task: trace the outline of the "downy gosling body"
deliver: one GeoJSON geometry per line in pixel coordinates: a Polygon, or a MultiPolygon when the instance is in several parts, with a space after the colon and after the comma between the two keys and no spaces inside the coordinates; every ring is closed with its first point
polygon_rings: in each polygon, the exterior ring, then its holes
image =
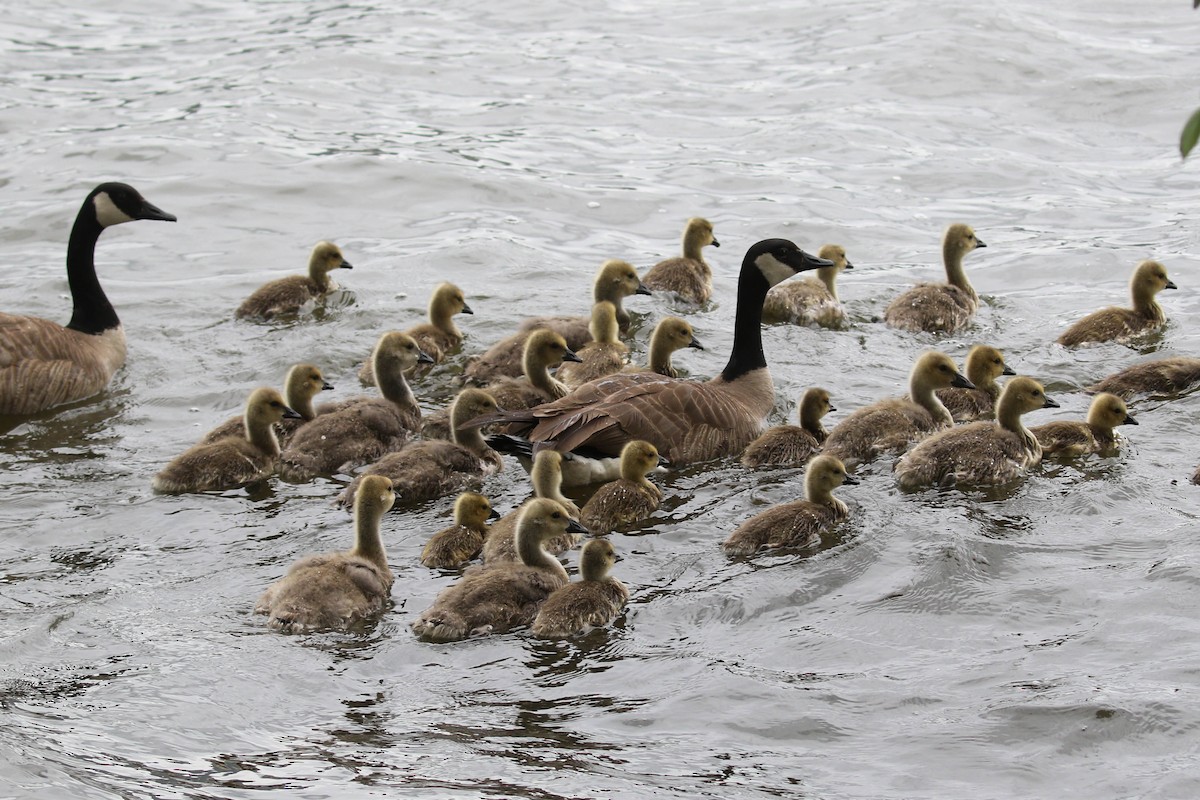
{"type": "Polygon", "coordinates": [[[1157,359],[1135,364],[1109,376],[1087,389],[1093,392],[1108,392],[1128,401],[1140,395],[1171,395],[1190,390],[1200,383],[1200,358],[1180,356],[1157,359]]]}
{"type": "Polygon", "coordinates": [[[972,251],[986,246],[970,226],[962,223],[954,223],[948,227],[943,237],[943,258],[947,282],[919,284],[896,297],[885,311],[885,322],[891,327],[916,332],[951,333],[966,327],[978,308],[978,296],[963,271],[963,257],[972,251]]]}
{"type": "Polygon", "coordinates": [[[647,474],[656,470],[660,462],[659,453],[653,445],[645,441],[635,440],[626,444],[622,451],[620,462],[621,477],[600,487],[585,504],[580,512],[579,520],[593,537],[602,536],[650,517],[657,509],[663,498],[661,489],[647,479],[647,474]]]}
{"type": "Polygon", "coordinates": [[[616,561],[616,552],[611,542],[605,539],[592,539],[585,544],[579,558],[580,580],[568,584],[554,591],[541,606],[531,626],[531,632],[539,638],[556,639],[585,634],[598,627],[605,627],[612,623],[628,601],[630,592],[621,581],[609,574],[616,561]]]}
{"type": "Polygon", "coordinates": [[[1056,341],[1063,346],[1072,347],[1091,342],[1113,342],[1125,344],[1138,335],[1163,328],[1166,321],[1165,313],[1156,300],[1157,293],[1164,289],[1177,289],[1176,285],[1168,278],[1165,267],[1157,261],[1147,260],[1137,265],[1130,281],[1132,308],[1111,306],[1089,314],[1068,327],[1056,341]]]}
{"type": "Polygon", "coordinates": [[[456,500],[454,507],[454,524],[435,533],[425,545],[421,555],[421,562],[424,566],[435,569],[459,569],[479,555],[489,531],[487,522],[499,516],[485,496],[474,492],[463,492],[456,500]]]}
{"type": "Polygon", "coordinates": [[[744,466],[751,468],[778,466],[794,467],[803,466],[818,453],[827,437],[827,433],[822,424],[822,417],[834,410],[827,390],[815,387],[806,390],[801,398],[798,409],[799,425],[781,425],[770,428],[751,443],[742,454],[741,461],[744,466]]]}
{"type": "Polygon", "coordinates": [[[628,360],[629,348],[619,340],[619,326],[617,320],[615,307],[609,300],[594,303],[590,325],[592,339],[577,352],[578,362],[563,363],[555,376],[570,389],[587,382],[623,370],[628,360]]]}

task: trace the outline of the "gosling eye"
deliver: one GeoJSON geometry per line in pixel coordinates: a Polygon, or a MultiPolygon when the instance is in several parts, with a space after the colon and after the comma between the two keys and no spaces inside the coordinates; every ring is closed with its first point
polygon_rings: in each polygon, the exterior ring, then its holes
{"type": "Polygon", "coordinates": [[[1037,397],[1041,396],[1041,392],[1037,390],[1033,390],[1032,392],[1032,396],[1037,397]]]}

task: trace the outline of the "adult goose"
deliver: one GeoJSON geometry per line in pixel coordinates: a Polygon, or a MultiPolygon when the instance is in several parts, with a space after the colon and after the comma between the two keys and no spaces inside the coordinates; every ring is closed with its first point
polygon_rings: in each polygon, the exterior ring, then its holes
{"type": "Polygon", "coordinates": [[[1129,414],[1126,404],[1121,398],[1109,393],[1099,393],[1093,398],[1085,421],[1060,420],[1033,427],[1029,430],[1037,439],[1043,450],[1043,455],[1060,455],[1068,457],[1097,453],[1111,453],[1120,447],[1120,438],[1114,429],[1119,425],[1139,425],[1135,418],[1129,414]]]}
{"type": "Polygon", "coordinates": [[[834,244],[825,244],[819,251],[818,256],[832,261],[834,265],[817,270],[815,277],[808,277],[776,286],[769,291],[764,304],[764,318],[771,322],[787,322],[799,325],[814,325],[824,327],[841,327],[845,322],[845,312],[837,292],[836,281],[839,274],[844,270],[853,268],[847,257],[844,247],[834,244]]]}
{"type": "MultiPolygon", "coordinates": [[[[288,406],[299,415],[299,419],[286,417],[276,424],[276,432],[281,448],[286,447],[297,430],[303,425],[315,418],[317,413],[313,405],[313,398],[320,392],[335,389],[333,385],[325,380],[319,368],[309,364],[297,364],[290,368],[285,378],[284,396],[288,406]]],[[[229,436],[244,436],[244,417],[238,416],[229,419],[209,432],[201,441],[210,442],[229,436]]]]}
{"type": "Polygon", "coordinates": [[[42,318],[0,313],[0,414],[29,415],[93,396],[103,390],[126,358],[126,337],[116,313],[105,294],[95,273],[94,252],[97,239],[107,227],[135,220],[176,221],[176,217],[154,206],[132,187],[122,183],[102,183],[87,195],[76,217],[69,237],[66,265],[73,306],[72,318],[66,326],[42,318]]]}
{"type": "Polygon", "coordinates": [[[710,300],[712,293],[712,270],[703,258],[702,249],[709,245],[721,247],[715,237],[712,223],[705,219],[697,217],[688,220],[683,231],[681,256],[666,259],[653,265],[643,278],[643,282],[650,290],[670,293],[689,304],[702,305],[710,300]]]}
{"type": "MultiPolygon", "coordinates": [[[[527,410],[503,413],[475,421],[478,425],[499,419],[511,422],[510,433],[524,435],[538,446],[568,452],[582,449],[599,456],[589,480],[612,480],[620,476],[618,456],[626,443],[637,438],[651,443],[672,465],[681,466],[740,453],[758,434],[774,404],[774,387],[762,348],[762,304],[768,288],[801,271],[827,266],[832,262],[808,254],[785,239],[765,239],[748,248],[739,276],[732,354],[721,374],[707,382],[684,381],[653,373],[621,373],[584,384],[565,398],[527,410]]],[[[579,452],[575,462],[584,461],[579,452]]]]}
{"type": "Polygon", "coordinates": [[[334,269],[351,269],[352,265],[345,259],[339,247],[332,242],[322,241],[315,245],[310,255],[307,274],[290,276],[270,281],[260,287],[244,300],[235,312],[236,318],[269,320],[278,315],[298,312],[305,304],[322,297],[338,288],[329,274],[334,269]]]}
{"type": "Polygon", "coordinates": [[[580,580],[568,584],[552,592],[541,606],[531,626],[531,632],[537,637],[554,639],[589,633],[594,628],[607,626],[614,620],[629,599],[629,591],[621,581],[609,574],[617,559],[615,549],[610,541],[603,539],[592,539],[584,545],[579,558],[580,580]]]}
{"type": "Polygon", "coordinates": [[[1017,376],[1007,382],[997,402],[995,420],[975,422],[941,431],[921,441],[899,459],[893,467],[897,481],[902,488],[911,490],[923,487],[962,484],[977,486],[1001,485],[1022,477],[1029,467],[1039,464],[1043,452],[1038,440],[1022,423],[1021,415],[1044,407],[1058,407],[1058,403],[1047,396],[1041,384],[1028,376],[1017,376]]]}
{"type": "Polygon", "coordinates": [[[1128,401],[1142,394],[1170,395],[1186,391],[1200,384],[1200,358],[1178,356],[1151,360],[1135,364],[1109,376],[1087,388],[1092,392],[1108,392],[1128,401]]]}
{"type": "Polygon", "coordinates": [[[1158,292],[1164,289],[1177,289],[1176,284],[1168,278],[1165,267],[1157,261],[1147,260],[1138,264],[1131,278],[1130,285],[1132,308],[1111,306],[1092,313],[1075,322],[1064,331],[1056,341],[1063,346],[1074,347],[1084,343],[1113,341],[1119,343],[1125,343],[1138,334],[1159,329],[1165,324],[1166,316],[1156,299],[1158,292]]]}
{"type": "Polygon", "coordinates": [[[896,297],[885,311],[885,322],[891,327],[914,331],[950,333],[966,326],[978,308],[978,296],[963,271],[963,257],[977,248],[987,247],[970,226],[962,223],[954,223],[948,227],[943,237],[943,258],[947,282],[919,284],[896,297]]]}
{"type": "Polygon", "coordinates": [[[255,614],[268,615],[268,626],[281,632],[298,633],[316,629],[345,629],[360,619],[379,612],[389,600],[393,579],[380,533],[381,519],[395,501],[395,494],[387,478],[373,477],[363,484],[354,507],[355,544],[349,551],[307,556],[293,564],[286,575],[267,589],[255,604],[255,614]]]}
{"type": "MultiPolygon", "coordinates": [[[[416,340],[420,348],[430,356],[434,363],[441,363],[450,352],[462,345],[463,335],[452,318],[459,313],[474,315],[473,311],[466,302],[464,292],[454,284],[445,282],[438,285],[431,296],[428,308],[428,321],[408,328],[404,332],[416,340]]],[[[374,385],[373,361],[369,358],[361,367],[358,374],[361,383],[367,386],[374,385]]]]}
{"type": "Polygon", "coordinates": [[[742,454],[741,461],[744,466],[754,468],[777,466],[802,466],[820,451],[827,434],[821,421],[826,414],[836,409],[832,406],[828,391],[822,388],[815,387],[806,390],[800,401],[798,412],[799,425],[781,425],[770,428],[753,441],[742,454]]]}
{"type": "Polygon", "coordinates": [[[992,346],[976,345],[969,350],[964,366],[966,377],[974,384],[974,388],[951,387],[937,390],[936,394],[950,413],[955,422],[970,422],[991,417],[1002,387],[995,381],[999,377],[1017,374],[1006,364],[1001,352],[992,346]]]}

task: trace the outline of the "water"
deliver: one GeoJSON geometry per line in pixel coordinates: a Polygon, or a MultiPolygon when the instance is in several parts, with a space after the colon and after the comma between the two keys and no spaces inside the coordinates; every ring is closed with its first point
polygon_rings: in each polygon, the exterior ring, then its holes
{"type": "MultiPolygon", "coordinates": [[[[183,5],[51,3],[10,11],[0,26],[4,278],[0,308],[65,320],[69,315],[63,259],[69,225],[85,193],[102,179],[128,180],[180,222],[126,225],[103,234],[97,254],[102,281],[128,330],[130,361],[101,398],[19,425],[0,438],[0,720],[0,797],[686,797],[943,798],[1195,796],[1200,780],[1196,751],[1197,574],[1196,396],[1142,403],[1120,457],[1049,463],[1013,492],[898,492],[883,462],[842,492],[853,516],[818,552],[730,562],[715,545],[749,514],[799,494],[799,474],[714,465],[665,477],[665,505],[641,530],[613,537],[634,599],[614,628],[571,643],[541,643],[519,634],[441,647],[415,642],[406,625],[451,579],[418,566],[419,546],[449,518],[449,499],[389,515],[384,532],[397,579],[391,611],[352,634],[277,636],[249,612],[258,593],[300,555],[348,546],[348,517],[330,504],[336,482],[276,483],[261,495],[155,497],[148,486],[156,469],[301,359],[321,365],[341,397],[359,392],[353,373],[381,330],[415,323],[437,281],[459,282],[477,314],[462,320],[468,355],[510,331],[516,318],[550,308],[586,312],[591,274],[603,259],[622,256],[642,268],[675,251],[685,218],[702,214],[716,224],[716,303],[692,320],[710,351],[681,353],[676,362],[698,377],[719,371],[729,348],[736,272],[744,248],[763,236],[787,235],[810,249],[840,241],[857,267],[840,282],[854,324],[842,332],[772,326],[764,334],[784,420],[807,385],[826,385],[842,414],[900,388],[915,354],[934,345],[960,359],[975,340],[997,344],[1017,371],[1042,378],[1063,409],[1032,414],[1030,423],[1083,416],[1081,385],[1148,355],[1198,354],[1196,163],[1178,160],[1178,131],[1197,102],[1194,42],[1200,19],[1183,0],[1075,4],[948,2],[565,4],[448,2],[429,7],[211,1],[183,5]],[[986,305],[967,333],[940,339],[895,333],[872,321],[902,287],[939,274],[939,233],[951,221],[969,221],[989,245],[966,262],[986,305]],[[1163,294],[1170,326],[1139,350],[1110,344],[1069,353],[1050,343],[1070,319],[1124,298],[1132,265],[1150,255],[1164,261],[1180,290],[1163,294]],[[259,326],[233,322],[232,309],[262,281],[300,270],[318,238],[335,239],[356,266],[338,303],[313,319],[259,326]]],[[[524,475],[513,464],[486,489],[503,511],[524,496],[524,475]]],[[[415,387],[427,409],[444,404],[461,357],[415,387]]],[[[668,302],[634,298],[637,350],[668,302]]]]}

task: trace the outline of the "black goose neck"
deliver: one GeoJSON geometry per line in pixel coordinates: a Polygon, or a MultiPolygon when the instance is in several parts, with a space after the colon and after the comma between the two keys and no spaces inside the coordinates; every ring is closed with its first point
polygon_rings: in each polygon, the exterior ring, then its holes
{"type": "Polygon", "coordinates": [[[728,362],[721,374],[723,379],[729,382],[747,373],[767,366],[762,345],[762,322],[763,306],[769,287],[767,280],[754,262],[751,253],[747,253],[739,275],[732,351],[728,362]]]}
{"type": "Polygon", "coordinates": [[[93,195],[88,196],[78,214],[70,234],[67,255],[67,272],[73,303],[73,315],[67,327],[87,334],[100,334],[121,324],[101,286],[95,271],[94,256],[95,245],[103,229],[96,218],[93,202],[93,195]]]}

